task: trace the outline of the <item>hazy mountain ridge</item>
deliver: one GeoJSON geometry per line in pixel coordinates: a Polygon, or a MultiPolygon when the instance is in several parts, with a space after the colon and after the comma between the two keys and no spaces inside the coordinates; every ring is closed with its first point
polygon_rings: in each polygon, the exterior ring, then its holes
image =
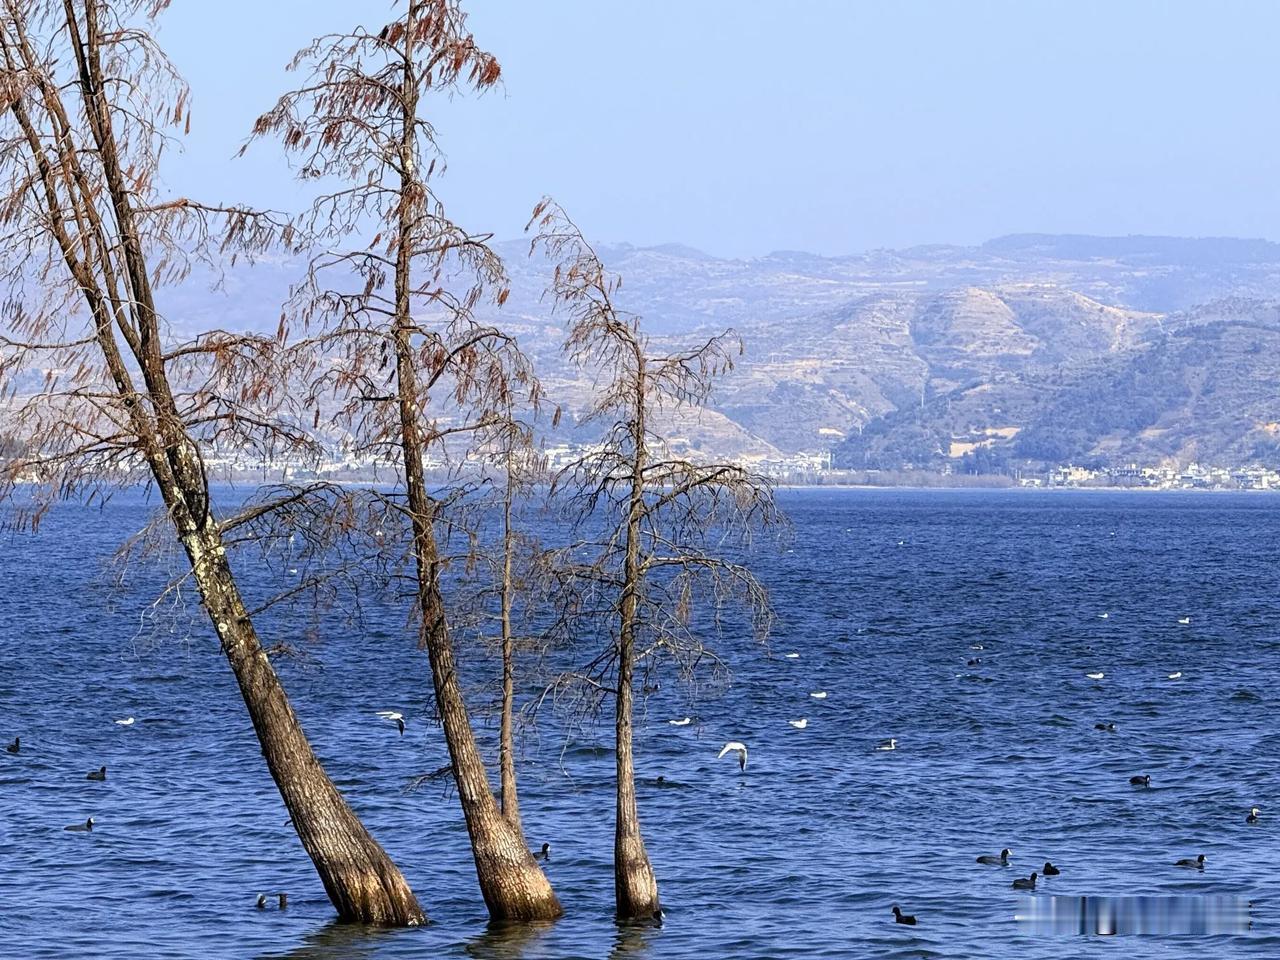
{"type": "MultiPolygon", "coordinates": [[[[733,327],[745,340],[745,356],[712,398],[712,410],[700,418],[680,417],[680,433],[695,447],[717,455],[766,456],[831,449],[837,463],[874,466],[969,464],[975,456],[996,464],[1019,460],[1276,457],[1272,430],[1280,415],[1268,392],[1280,373],[1269,360],[1279,354],[1280,244],[1258,240],[1028,235],[1003,236],[976,247],[937,245],[835,258],[790,251],[749,259],[724,259],[676,244],[648,247],[608,243],[597,248],[609,268],[623,278],[617,303],[641,316],[660,347],[733,327]]],[[[275,331],[290,288],[304,274],[301,260],[269,259],[225,272],[216,291],[207,273],[165,293],[161,304],[177,337],[212,328],[275,331]]],[[[542,295],[552,268],[541,258],[530,259],[526,240],[498,244],[511,276],[511,294],[505,309],[485,314],[511,328],[534,358],[550,394],[567,409],[569,424],[584,406],[592,381],[568,362],[560,350],[564,327],[542,295]]]]}

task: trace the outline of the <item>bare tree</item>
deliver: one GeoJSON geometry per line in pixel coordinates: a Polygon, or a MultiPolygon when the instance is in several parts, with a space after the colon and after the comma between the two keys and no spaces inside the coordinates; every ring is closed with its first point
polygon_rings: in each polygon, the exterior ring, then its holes
{"type": "Polygon", "coordinates": [[[271,772],[297,833],[341,919],[391,925],[421,924],[424,914],[401,873],[353,812],[319,764],[258,637],[226,551],[242,524],[275,508],[266,502],[247,515],[219,516],[210,494],[207,455],[218,449],[258,455],[315,454],[312,442],[295,417],[292,399],[268,371],[275,340],[215,331],[176,341],[156,304],[156,289],[185,279],[192,258],[254,252],[290,236],[288,228],[262,213],[160,195],[158,162],[174,131],[190,124],[189,92],[146,30],[167,0],[0,0],[0,107],[0,175],[2,179],[0,256],[9,291],[0,319],[1,446],[19,450],[0,473],[0,494],[18,506],[17,523],[34,525],[56,496],[92,497],[117,485],[146,479],[155,485],[189,563],[189,573],[236,678],[271,772]],[[19,483],[40,485],[34,498],[13,495],[19,483]]]}
{"type": "MultiPolygon", "coordinates": [[[[635,670],[666,656],[688,673],[715,654],[702,643],[694,614],[702,598],[715,625],[726,602],[736,599],[746,602],[757,637],[766,636],[772,614],[764,588],[741,562],[711,552],[711,543],[727,551],[745,546],[753,530],[779,521],[768,482],[735,464],[695,462],[672,453],[661,434],[661,416],[704,404],[716,376],[729,369],[740,345],[730,333],[712,337],[685,351],[654,356],[637,318],[618,309],[614,300],[621,281],[608,273],[573,221],[553,201],[543,200],[535,209],[529,225],[536,233],[531,248],[544,250],[557,264],[549,293],[570,320],[565,352],[597,373],[598,393],[581,421],[604,425],[604,437],[597,447],[561,472],[556,485],[568,495],[589,529],[603,526],[594,562],[575,564],[588,593],[603,593],[612,625],[610,646],[577,676],[600,690],[607,675],[614,678],[616,761],[615,890],[618,919],[661,919],[658,884],[641,835],[634,783],[633,716],[635,670]]],[[[570,555],[581,555],[590,545],[580,542],[570,555]]]]}
{"type": "Polygon", "coordinates": [[[461,457],[485,442],[517,395],[536,402],[537,382],[511,337],[474,319],[474,309],[487,295],[500,304],[506,298],[505,271],[483,236],[470,235],[448,219],[430,184],[441,160],[432,125],[419,108],[427,94],[491,88],[501,75],[497,59],[476,47],[456,0],[409,0],[403,14],[376,33],[361,29],[320,38],[298,54],[293,65],[308,74],[304,85],[283,97],[255,124],[254,136],[278,135],[303,179],[335,177],[343,185],[319,197],[300,227],[311,237],[340,241],[368,227],[373,239],[363,247],[319,256],[293,298],[294,316],[309,333],[295,348],[312,356],[313,374],[308,403],[337,405],[332,420],[346,429],[351,450],[398,464],[403,488],[383,501],[408,520],[421,644],[429,655],[438,711],[474,853],[479,885],[494,920],[534,920],[556,918],[562,910],[545,876],[496,799],[468,716],[442,586],[450,559],[439,536],[452,530],[447,512],[427,484],[424,462],[461,457]]]}
{"type": "Polygon", "coordinates": [[[501,806],[504,814],[520,834],[524,836],[519,807],[515,746],[516,679],[517,639],[514,626],[515,606],[522,592],[517,565],[522,546],[536,550],[536,546],[524,541],[513,514],[520,500],[530,498],[533,483],[545,473],[545,465],[534,446],[531,431],[516,420],[513,411],[508,410],[505,427],[496,438],[496,454],[502,485],[499,506],[501,517],[500,565],[496,578],[499,595],[499,627],[502,674],[500,709],[499,753],[501,806]]]}

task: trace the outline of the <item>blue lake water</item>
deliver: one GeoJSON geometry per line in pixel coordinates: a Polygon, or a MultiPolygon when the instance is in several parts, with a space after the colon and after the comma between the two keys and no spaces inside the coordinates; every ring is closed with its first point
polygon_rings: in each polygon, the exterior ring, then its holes
{"type": "MultiPolygon", "coordinates": [[[[694,700],[674,681],[647,699],[638,748],[640,812],[668,917],[660,929],[618,929],[611,919],[612,767],[608,728],[567,733],[565,721],[547,713],[525,739],[521,807],[531,844],[552,843],[549,871],[567,915],[547,929],[488,931],[455,798],[439,782],[406,794],[408,780],[447,762],[440,732],[429,720],[427,666],[401,616],[389,611],[356,634],[331,636],[279,668],[312,740],[338,784],[407,875],[434,923],[425,929],[381,932],[338,926],[269,779],[230,673],[209,633],[148,610],[159,580],[147,567],[129,572],[124,589],[112,589],[101,564],[148,512],[135,500],[57,509],[37,534],[0,540],[0,737],[21,736],[21,754],[0,753],[0,957],[394,958],[1021,957],[1280,957],[1276,885],[1280,847],[1280,743],[1276,679],[1280,674],[1280,500],[1270,495],[812,490],[781,494],[794,526],[789,544],[758,559],[782,619],[768,651],[731,639],[736,673],[728,689],[694,700]],[[1014,919],[1032,909],[1009,882],[1051,860],[1062,869],[1036,896],[1233,896],[1253,900],[1253,930],[1237,936],[1088,938],[1041,935],[1014,919]],[[749,743],[746,775],[716,752],[730,738],[749,743]],[[288,911],[253,909],[258,891],[289,891],[288,911]],[[403,739],[373,711],[402,708],[410,722],[403,739]],[[980,867],[973,858],[1009,846],[1011,868],[980,867]],[[920,918],[915,929],[893,924],[892,903],[920,918]],[[1173,862],[1206,853],[1204,872],[1175,868],[1173,862]],[[87,783],[85,773],[105,763],[109,780],[87,783]],[[92,835],[62,830],[93,815],[92,835]],[[1129,786],[1131,774],[1151,774],[1148,790],[1129,786]],[[1259,825],[1244,823],[1252,804],[1263,808],[1259,825]],[[873,749],[886,736],[899,741],[892,753],[873,749]]],[[[263,638],[306,645],[307,618],[269,623],[263,638]]]]}

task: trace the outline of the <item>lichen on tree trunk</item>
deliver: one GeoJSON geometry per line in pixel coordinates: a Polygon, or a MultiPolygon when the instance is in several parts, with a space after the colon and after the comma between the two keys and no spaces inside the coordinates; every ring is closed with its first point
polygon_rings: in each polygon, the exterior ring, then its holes
{"type": "Polygon", "coordinates": [[[425,923],[426,917],[402,873],[350,808],[320,764],[247,615],[218,536],[190,532],[182,537],[202,600],[218,634],[224,654],[231,665],[270,772],[280,792],[296,832],[341,920],[389,926],[410,926],[425,923]]]}

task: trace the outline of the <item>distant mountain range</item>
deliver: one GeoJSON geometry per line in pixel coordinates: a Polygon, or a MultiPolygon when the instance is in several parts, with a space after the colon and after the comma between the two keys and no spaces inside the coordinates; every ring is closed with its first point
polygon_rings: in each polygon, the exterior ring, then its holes
{"type": "MultiPolygon", "coordinates": [[[[782,457],[800,452],[830,450],[835,463],[852,467],[1002,469],[1025,462],[1119,463],[1177,461],[1280,464],[1280,245],[1263,240],[1014,235],[973,247],[938,245],[836,258],[788,251],[751,259],[721,259],[684,246],[605,245],[598,249],[609,268],[623,277],[621,304],[642,317],[654,338],[672,344],[732,326],[744,339],[747,353],[713,398],[711,411],[670,425],[692,448],[716,456],[782,457]]],[[[282,298],[300,265],[285,261],[231,270],[220,293],[194,282],[166,294],[165,311],[180,331],[217,327],[275,330],[282,298]]],[[[541,297],[550,267],[527,257],[527,243],[500,244],[512,278],[512,294],[501,315],[534,357],[550,393],[573,415],[582,405],[591,382],[565,361],[558,348],[564,331],[541,297]]]]}

